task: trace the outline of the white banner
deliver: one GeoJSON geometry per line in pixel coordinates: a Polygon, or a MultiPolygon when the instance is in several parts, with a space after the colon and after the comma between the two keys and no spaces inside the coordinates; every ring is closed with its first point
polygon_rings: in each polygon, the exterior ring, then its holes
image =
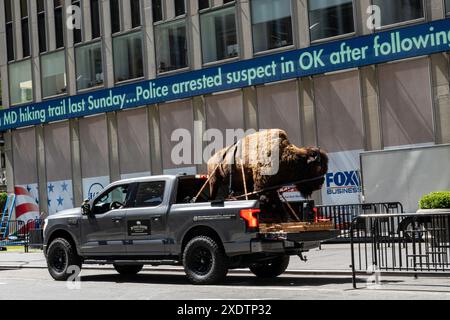
{"type": "Polygon", "coordinates": [[[329,164],[329,169],[325,180],[325,184],[322,190],[322,201],[324,205],[351,204],[361,203],[361,193],[360,164],[359,155],[364,150],[355,150],[351,151],[348,151],[332,153],[329,154],[330,163],[329,164]]]}
{"type": "Polygon", "coordinates": [[[94,198],[109,185],[110,181],[110,180],[109,176],[104,176],[102,177],[84,178],[83,181],[83,199],[88,199],[90,200],[94,198]]]}

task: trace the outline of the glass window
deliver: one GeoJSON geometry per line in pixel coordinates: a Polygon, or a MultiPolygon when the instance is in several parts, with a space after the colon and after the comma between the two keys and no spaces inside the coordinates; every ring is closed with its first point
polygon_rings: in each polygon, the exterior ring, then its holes
{"type": "Polygon", "coordinates": [[[76,48],[76,69],[77,89],[79,90],[98,86],[102,85],[104,80],[103,73],[101,43],[95,43],[76,48]]]}
{"type": "Polygon", "coordinates": [[[185,0],[174,0],[175,2],[175,16],[185,15],[184,14],[186,13],[185,6],[185,0]]]}
{"type": "Polygon", "coordinates": [[[187,67],[187,49],[186,28],[185,19],[161,25],[155,27],[157,54],[157,66],[159,72],[164,72],[181,68],[187,67]]]}
{"type": "Polygon", "coordinates": [[[30,59],[25,61],[17,62],[9,65],[9,83],[10,99],[11,105],[15,105],[31,102],[33,99],[32,76],[31,63],[30,59]]]}
{"type": "Polygon", "coordinates": [[[11,18],[13,17],[12,10],[12,0],[6,0],[4,1],[5,9],[5,20],[8,24],[8,22],[12,22],[13,19],[11,18]]]}
{"type": "Polygon", "coordinates": [[[28,17],[28,5],[27,0],[20,0],[21,15],[21,19],[22,18],[28,17]]]}
{"type": "Polygon", "coordinates": [[[156,207],[162,204],[164,196],[165,182],[149,182],[145,183],[140,183],[136,194],[135,207],[156,207]]]}
{"type": "Polygon", "coordinates": [[[46,26],[45,11],[45,7],[44,0],[37,0],[37,8],[38,22],[39,52],[42,53],[46,51],[47,50],[46,39],[46,26]]]}
{"type": "Polygon", "coordinates": [[[100,26],[100,15],[99,0],[91,0],[91,18],[92,38],[95,39],[101,36],[100,26]]]}
{"type": "Polygon", "coordinates": [[[112,33],[116,33],[121,31],[120,18],[120,5],[119,0],[111,0],[110,3],[110,7],[111,25],[111,29],[112,33]]]}
{"type": "Polygon", "coordinates": [[[7,48],[7,57],[8,61],[12,61],[15,59],[14,50],[14,40],[13,25],[12,0],[5,0],[4,5],[5,3],[5,16],[6,26],[7,48]]]}
{"type": "Polygon", "coordinates": [[[132,29],[141,25],[141,17],[140,0],[131,0],[131,11],[132,25],[132,29]]]}
{"type": "Polygon", "coordinates": [[[114,67],[115,81],[118,82],[141,77],[143,76],[143,64],[142,41],[142,34],[139,32],[116,37],[113,40],[114,67]]]}
{"type": "Polygon", "coordinates": [[[235,7],[231,7],[225,9],[203,14],[201,16],[201,31],[202,39],[203,61],[205,63],[220,60],[237,56],[239,50],[237,40],[235,7]]]}
{"type": "Polygon", "coordinates": [[[354,32],[353,0],[309,0],[309,18],[311,39],[312,41],[349,33],[354,32]]]}
{"type": "Polygon", "coordinates": [[[65,62],[64,51],[59,51],[54,53],[41,56],[41,68],[42,80],[43,96],[48,97],[56,95],[66,93],[66,79],[65,62]]]}
{"type": "Polygon", "coordinates": [[[60,48],[64,47],[64,41],[63,28],[65,27],[65,23],[63,23],[63,11],[62,0],[54,0],[54,16],[55,30],[56,48],[60,48]]]}
{"type": "Polygon", "coordinates": [[[202,10],[210,7],[210,5],[209,0],[199,0],[198,3],[199,10],[202,10]]]}
{"type": "Polygon", "coordinates": [[[27,57],[30,56],[30,48],[29,27],[28,8],[28,4],[26,0],[21,0],[20,2],[21,14],[21,23],[22,39],[22,43],[23,57],[27,57]]]}
{"type": "Polygon", "coordinates": [[[258,52],[290,45],[293,43],[291,12],[291,0],[251,0],[252,20],[252,27],[254,51],[258,52]]]}
{"type": "Polygon", "coordinates": [[[152,0],[153,21],[153,22],[157,22],[162,20],[163,18],[162,5],[162,1],[160,0],[152,0]]]}
{"type": "Polygon", "coordinates": [[[373,4],[379,6],[381,10],[381,25],[384,26],[388,25],[416,19],[423,18],[424,16],[423,0],[398,0],[394,1],[390,0],[373,0],[373,4]]]}
{"type": "Polygon", "coordinates": [[[450,14],[450,0],[445,0],[445,7],[447,15],[450,14]]]}
{"type": "Polygon", "coordinates": [[[97,215],[106,213],[112,210],[116,210],[127,206],[127,202],[128,202],[131,191],[130,185],[123,185],[121,186],[114,187],[105,193],[95,200],[93,207],[93,212],[97,215]]]}

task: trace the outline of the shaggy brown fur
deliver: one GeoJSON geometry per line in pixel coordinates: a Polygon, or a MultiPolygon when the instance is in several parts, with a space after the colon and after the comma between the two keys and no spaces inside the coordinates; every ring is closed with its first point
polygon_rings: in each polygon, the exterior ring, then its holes
{"type": "Polygon", "coordinates": [[[297,147],[289,142],[286,132],[279,129],[271,129],[250,135],[241,140],[237,144],[224,149],[215,154],[208,162],[208,173],[211,177],[210,184],[211,199],[215,199],[221,186],[227,191],[231,183],[231,189],[235,195],[244,193],[242,174],[242,166],[244,170],[248,192],[260,191],[266,188],[293,183],[300,180],[320,178],[310,182],[295,185],[304,197],[308,197],[315,191],[321,189],[324,183],[324,176],[328,170],[328,156],[324,151],[314,147],[302,148],[297,147]],[[272,157],[279,162],[278,170],[272,174],[266,175],[272,164],[266,162],[273,154],[275,155],[279,147],[278,157],[272,157]]]}

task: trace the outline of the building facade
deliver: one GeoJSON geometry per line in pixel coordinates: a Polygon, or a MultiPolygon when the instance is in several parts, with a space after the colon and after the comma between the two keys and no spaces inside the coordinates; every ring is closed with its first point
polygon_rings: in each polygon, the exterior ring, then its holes
{"type": "MultiPolygon", "coordinates": [[[[326,188],[316,199],[325,203],[358,201],[360,184],[358,175],[359,152],[424,145],[450,143],[449,56],[444,48],[426,55],[418,53],[405,59],[385,59],[380,63],[359,65],[351,64],[341,68],[282,80],[272,77],[263,84],[257,83],[179,99],[160,99],[159,103],[137,105],[121,110],[102,112],[101,103],[107,103],[109,89],[133,88],[134,83],[156,79],[182,79],[198,71],[217,70],[218,66],[241,66],[239,62],[258,61],[289,52],[351,41],[446,19],[450,8],[450,1],[438,0],[121,0],[0,0],[0,62],[2,101],[4,109],[26,108],[34,113],[34,107],[100,92],[105,96],[97,101],[98,112],[86,116],[61,118],[56,121],[41,120],[41,124],[5,129],[5,164],[9,193],[17,186],[23,186],[39,203],[40,211],[52,213],[80,204],[84,198],[91,197],[111,181],[141,175],[183,172],[200,173],[205,172],[205,163],[174,163],[172,154],[177,142],[172,135],[177,128],[191,133],[193,149],[207,145],[202,134],[208,130],[281,128],[287,131],[292,142],[298,145],[319,145],[330,153],[332,162],[326,188]],[[380,11],[378,26],[368,23],[380,11]]],[[[121,104],[110,95],[111,104],[121,104]]]]}

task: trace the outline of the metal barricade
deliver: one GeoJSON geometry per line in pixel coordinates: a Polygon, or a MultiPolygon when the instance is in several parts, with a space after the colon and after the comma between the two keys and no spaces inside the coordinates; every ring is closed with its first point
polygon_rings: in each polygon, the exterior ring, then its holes
{"type": "Polygon", "coordinates": [[[403,213],[403,205],[398,202],[388,202],[386,203],[375,203],[357,204],[335,205],[327,205],[317,206],[317,215],[318,219],[327,220],[331,220],[334,224],[336,229],[341,231],[339,237],[332,241],[346,242],[350,241],[350,228],[353,220],[360,215],[373,214],[399,213],[403,213]]]}
{"type": "Polygon", "coordinates": [[[27,222],[27,239],[25,247],[25,252],[28,252],[30,248],[33,249],[43,249],[43,232],[44,220],[42,219],[32,219],[27,222]]]}
{"type": "Polygon", "coordinates": [[[377,214],[361,215],[353,220],[350,230],[352,268],[354,289],[356,287],[356,274],[370,272],[380,274],[384,272],[415,275],[422,274],[430,274],[434,275],[450,273],[450,209],[448,213],[425,213],[403,214],[377,214]]]}
{"type": "Polygon", "coordinates": [[[24,246],[27,241],[27,229],[25,223],[22,221],[18,221],[10,220],[7,227],[0,236],[0,247],[17,246],[24,246]]]}

